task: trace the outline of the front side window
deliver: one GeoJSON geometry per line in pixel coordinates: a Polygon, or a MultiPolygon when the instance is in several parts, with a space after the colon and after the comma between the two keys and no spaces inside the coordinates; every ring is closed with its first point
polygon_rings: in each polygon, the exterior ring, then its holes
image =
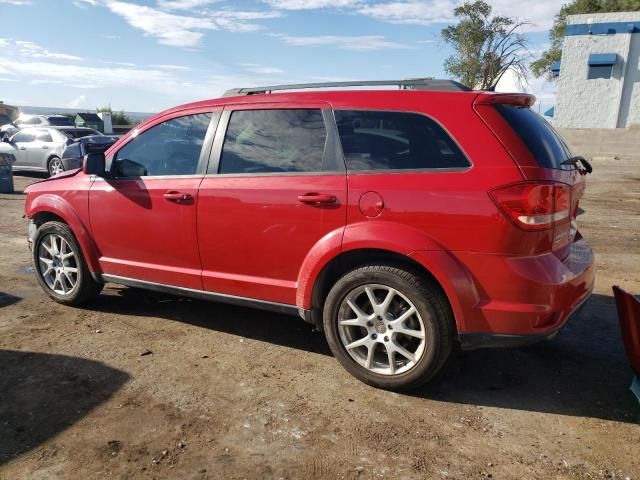
{"type": "Polygon", "coordinates": [[[40,118],[38,117],[32,117],[25,121],[24,123],[28,125],[40,125],[42,122],[40,118]]]}
{"type": "Polygon", "coordinates": [[[176,118],[163,122],[145,131],[130,141],[118,151],[114,160],[111,171],[114,176],[119,177],[182,175],[189,175],[196,174],[202,148],[213,113],[204,113],[176,118]]]}
{"type": "Polygon", "coordinates": [[[274,109],[272,110],[239,110],[232,113],[229,121],[220,162],[219,174],[246,173],[313,172],[322,171],[324,150],[327,134],[321,109],[274,109]]]}
{"type": "Polygon", "coordinates": [[[464,168],[470,166],[469,162],[459,147],[440,125],[422,114],[402,112],[339,110],[334,112],[348,171],[372,171],[455,168],[464,168]]]}
{"type": "Polygon", "coordinates": [[[30,142],[34,141],[34,137],[33,133],[29,132],[27,132],[21,131],[23,132],[19,132],[12,137],[12,141],[17,143],[20,142],[24,143],[25,142],[30,142]]]}

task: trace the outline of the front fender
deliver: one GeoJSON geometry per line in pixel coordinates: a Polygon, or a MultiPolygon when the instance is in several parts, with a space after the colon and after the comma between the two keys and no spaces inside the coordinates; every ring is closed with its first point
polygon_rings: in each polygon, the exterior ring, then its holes
{"type": "Polygon", "coordinates": [[[67,223],[73,232],[79,244],[88,265],[90,271],[94,273],[101,273],[100,266],[98,261],[99,255],[98,250],[92,238],[80,217],[69,203],[65,199],[60,196],[52,194],[44,194],[36,197],[25,205],[25,214],[30,218],[40,213],[50,213],[60,217],[67,223]]]}

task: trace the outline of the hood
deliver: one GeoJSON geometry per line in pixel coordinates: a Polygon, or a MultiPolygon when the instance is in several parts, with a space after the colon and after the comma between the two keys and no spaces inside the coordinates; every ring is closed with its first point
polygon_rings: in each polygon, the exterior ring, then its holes
{"type": "Polygon", "coordinates": [[[73,177],[83,170],[80,168],[75,169],[71,169],[63,172],[55,176],[35,182],[26,187],[25,191],[23,192],[28,193],[30,189],[35,186],[48,182],[56,181],[65,178],[73,177]]]}

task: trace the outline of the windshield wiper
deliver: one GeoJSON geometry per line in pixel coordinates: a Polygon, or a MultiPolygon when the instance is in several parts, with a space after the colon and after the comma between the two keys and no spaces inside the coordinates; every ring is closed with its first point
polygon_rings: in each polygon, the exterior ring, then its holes
{"type": "Polygon", "coordinates": [[[593,169],[590,163],[584,157],[580,156],[574,156],[562,162],[562,165],[572,165],[588,174],[592,173],[593,169]]]}

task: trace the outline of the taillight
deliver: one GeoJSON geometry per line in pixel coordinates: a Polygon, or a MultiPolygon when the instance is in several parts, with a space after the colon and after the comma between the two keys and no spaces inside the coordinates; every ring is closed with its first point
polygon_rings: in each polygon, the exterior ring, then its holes
{"type": "Polygon", "coordinates": [[[536,231],[549,229],[553,227],[555,223],[561,223],[570,220],[571,206],[571,186],[560,183],[523,182],[496,188],[490,191],[489,194],[500,210],[517,226],[525,230],[536,231]]]}

